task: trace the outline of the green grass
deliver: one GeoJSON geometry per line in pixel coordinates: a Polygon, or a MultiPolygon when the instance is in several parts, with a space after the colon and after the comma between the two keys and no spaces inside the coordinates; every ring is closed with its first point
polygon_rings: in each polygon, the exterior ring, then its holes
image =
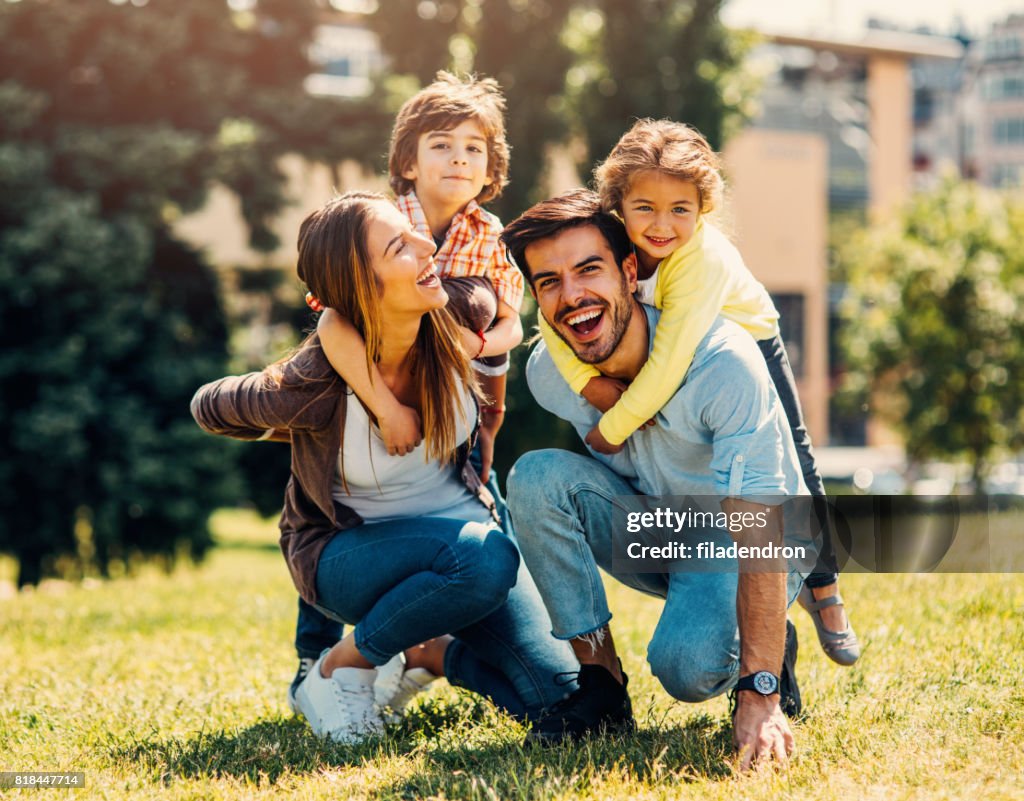
{"type": "MultiPolygon", "coordinates": [[[[694,706],[673,702],[660,688],[645,663],[645,646],[659,614],[659,603],[609,582],[616,638],[630,681],[641,730],[634,736],[551,750],[521,747],[524,730],[487,704],[444,686],[434,688],[401,727],[382,740],[356,747],[332,746],[317,739],[288,710],[283,696],[294,669],[292,639],[295,597],[275,541],[275,526],[237,513],[224,513],[216,521],[221,544],[202,567],[76,586],[51,584],[31,594],[0,594],[0,770],[76,770],[88,774],[80,797],[121,799],[318,798],[421,799],[739,799],[983,799],[1024,798],[1024,582],[1019,575],[844,576],[843,588],[866,649],[861,661],[852,669],[837,668],[818,651],[810,619],[798,608],[793,613],[802,644],[799,674],[809,712],[795,727],[799,750],[788,771],[734,775],[725,699],[694,706]]],[[[10,789],[10,798],[46,791],[10,789]]]]}

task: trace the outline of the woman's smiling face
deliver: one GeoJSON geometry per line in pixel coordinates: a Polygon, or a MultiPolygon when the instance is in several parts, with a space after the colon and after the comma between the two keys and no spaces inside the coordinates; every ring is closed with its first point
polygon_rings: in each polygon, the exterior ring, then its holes
{"type": "Polygon", "coordinates": [[[367,244],[373,269],[378,279],[381,292],[381,309],[384,314],[422,314],[447,304],[448,297],[436,272],[432,256],[436,248],[433,241],[416,233],[408,219],[393,205],[384,201],[375,203],[367,230],[367,244]]]}

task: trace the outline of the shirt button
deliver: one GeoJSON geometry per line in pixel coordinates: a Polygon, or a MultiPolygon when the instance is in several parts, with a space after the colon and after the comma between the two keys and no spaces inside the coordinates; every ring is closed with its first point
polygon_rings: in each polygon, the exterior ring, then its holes
{"type": "Polygon", "coordinates": [[[736,461],[738,462],[742,462],[745,460],[744,459],[743,455],[737,455],[736,457],[736,461]]]}

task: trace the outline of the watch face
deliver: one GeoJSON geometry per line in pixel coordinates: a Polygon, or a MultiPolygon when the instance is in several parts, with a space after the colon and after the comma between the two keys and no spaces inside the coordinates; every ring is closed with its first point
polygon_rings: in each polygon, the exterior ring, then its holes
{"type": "Polygon", "coordinates": [[[776,677],[772,674],[766,671],[760,671],[753,678],[754,689],[763,695],[769,695],[776,692],[778,683],[776,677]]]}

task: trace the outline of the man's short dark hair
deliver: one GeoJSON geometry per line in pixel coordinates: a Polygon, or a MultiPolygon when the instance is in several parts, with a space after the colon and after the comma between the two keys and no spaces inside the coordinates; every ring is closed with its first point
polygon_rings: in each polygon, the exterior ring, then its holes
{"type": "Polygon", "coordinates": [[[505,227],[500,238],[532,286],[532,271],[526,259],[525,251],[531,245],[541,240],[555,236],[568,229],[586,226],[595,226],[607,242],[619,267],[632,249],[622,223],[618,219],[602,210],[599,197],[595,192],[584,189],[575,189],[553,198],[537,203],[505,227]]]}

